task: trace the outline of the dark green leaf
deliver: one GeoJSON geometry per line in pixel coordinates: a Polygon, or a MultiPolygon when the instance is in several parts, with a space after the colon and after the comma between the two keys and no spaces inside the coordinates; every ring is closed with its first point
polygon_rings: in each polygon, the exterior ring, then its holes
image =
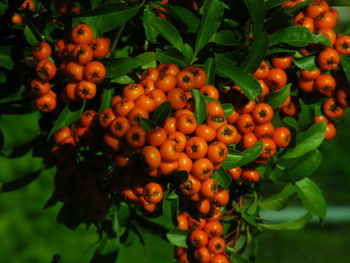
{"type": "Polygon", "coordinates": [[[117,78],[123,76],[137,68],[139,65],[138,61],[130,57],[123,57],[125,58],[120,58],[104,59],[103,62],[106,68],[106,78],[117,78]]]}
{"type": "Polygon", "coordinates": [[[265,229],[272,230],[278,230],[276,231],[283,230],[298,230],[304,227],[308,222],[312,216],[311,214],[307,213],[306,214],[298,218],[291,221],[281,223],[269,224],[257,224],[261,227],[265,229]]]}
{"type": "Polygon", "coordinates": [[[64,204],[60,210],[57,215],[57,222],[58,224],[62,224],[68,228],[73,230],[75,229],[82,223],[83,219],[81,216],[79,216],[76,210],[72,207],[66,204],[64,204]]]}
{"type": "Polygon", "coordinates": [[[263,60],[264,59],[267,52],[269,46],[267,33],[262,32],[257,32],[255,36],[254,37],[252,45],[251,44],[250,50],[248,54],[245,58],[240,67],[249,73],[254,73],[258,68],[260,64],[263,60]]]}
{"type": "Polygon", "coordinates": [[[224,161],[223,166],[224,169],[231,169],[236,167],[240,167],[249,163],[259,157],[262,151],[263,144],[261,140],[253,146],[241,153],[239,152],[233,151],[229,152],[229,153],[226,160],[224,161]]]}
{"type": "Polygon", "coordinates": [[[157,48],[156,51],[156,60],[160,62],[162,64],[175,64],[181,67],[185,67],[188,65],[185,60],[185,58],[181,52],[174,48],[168,47],[165,51],[161,51],[163,50],[157,48]]]}
{"type": "Polygon", "coordinates": [[[189,231],[173,230],[174,231],[169,231],[166,235],[167,238],[172,245],[186,248],[188,247],[187,244],[187,239],[189,235],[189,231]]]}
{"type": "Polygon", "coordinates": [[[2,152],[7,151],[16,147],[18,147],[31,141],[41,134],[40,125],[39,127],[40,114],[37,110],[33,112],[28,114],[17,114],[1,115],[0,124],[0,130],[2,134],[3,138],[3,143],[0,147],[2,152]],[[19,122],[21,127],[22,128],[18,129],[19,122]]]}
{"type": "Polygon", "coordinates": [[[294,130],[298,132],[299,131],[299,127],[298,123],[294,118],[290,117],[285,117],[284,119],[283,117],[283,122],[294,129],[294,130]]]}
{"type": "Polygon", "coordinates": [[[262,200],[258,203],[261,208],[269,210],[278,211],[284,209],[287,205],[290,198],[295,192],[296,191],[295,187],[291,184],[287,184],[281,191],[267,198],[262,200]]]}
{"type": "Polygon", "coordinates": [[[11,57],[12,50],[12,46],[0,46],[0,66],[5,68],[9,70],[12,70],[14,63],[11,57]]]}
{"type": "Polygon", "coordinates": [[[84,101],[77,104],[68,104],[62,111],[56,120],[53,127],[51,129],[47,138],[50,139],[53,134],[60,128],[64,126],[68,126],[72,124],[75,121],[79,119],[84,109],[86,101],[84,99],[84,101]]]}
{"type": "Polygon", "coordinates": [[[318,68],[318,66],[316,64],[316,58],[313,54],[313,56],[306,56],[300,59],[298,59],[294,58],[293,62],[299,69],[306,70],[313,70],[318,68]]]}
{"type": "Polygon", "coordinates": [[[132,7],[128,7],[122,4],[106,3],[93,10],[81,13],[73,18],[73,25],[81,23],[85,23],[90,25],[94,25],[96,27],[103,33],[119,27],[134,17],[142,6],[142,4],[137,5],[132,7]]]}
{"type": "Polygon", "coordinates": [[[218,32],[215,35],[214,41],[219,45],[226,46],[238,46],[242,45],[241,41],[237,38],[237,36],[233,31],[229,30],[222,30],[218,32]]]}
{"type": "Polygon", "coordinates": [[[180,34],[177,30],[169,21],[158,18],[152,18],[151,23],[151,24],[155,30],[177,49],[181,52],[182,52],[183,46],[183,42],[182,38],[180,34]]]}
{"type": "Polygon", "coordinates": [[[264,25],[264,29],[267,33],[271,34],[279,30],[280,30],[293,26],[294,22],[293,21],[293,17],[289,14],[287,12],[285,8],[278,8],[277,11],[273,12],[267,19],[264,25]]]}
{"type": "Polygon", "coordinates": [[[209,42],[210,42],[212,38],[221,24],[222,17],[224,13],[224,9],[221,1],[217,0],[205,0],[203,7],[203,14],[197,36],[195,46],[195,51],[194,53],[196,57],[202,48],[209,42]]]}
{"type": "Polygon", "coordinates": [[[326,218],[327,209],[327,205],[322,193],[318,186],[310,179],[309,178],[305,178],[300,181],[296,182],[296,186],[298,195],[302,202],[304,207],[312,214],[318,216],[323,222],[326,218]]]}
{"type": "Polygon", "coordinates": [[[146,5],[144,11],[143,20],[143,24],[145,31],[146,36],[148,41],[152,43],[156,43],[158,32],[151,24],[152,19],[156,17],[151,8],[149,5],[146,5]]]}
{"type": "Polygon", "coordinates": [[[315,104],[306,104],[303,99],[300,98],[299,101],[300,109],[299,116],[299,120],[298,122],[300,130],[303,130],[313,123],[314,115],[314,110],[315,104]]]}
{"type": "Polygon", "coordinates": [[[140,125],[145,131],[149,131],[152,128],[156,127],[157,125],[156,123],[149,119],[143,118],[140,117],[139,120],[140,125]]]}
{"type": "Polygon", "coordinates": [[[170,101],[165,101],[158,106],[154,112],[151,119],[154,122],[160,126],[162,126],[166,118],[170,115],[171,111],[171,105],[170,101]]]}
{"type": "Polygon", "coordinates": [[[183,48],[182,52],[185,58],[185,61],[189,64],[191,63],[193,56],[193,50],[191,46],[189,44],[185,43],[183,46],[183,48]]]}
{"type": "Polygon", "coordinates": [[[95,9],[101,2],[101,0],[90,0],[90,5],[91,9],[95,9]]]}
{"type": "Polygon", "coordinates": [[[223,77],[229,78],[237,84],[243,92],[249,99],[254,100],[257,95],[261,94],[261,87],[258,81],[250,74],[236,66],[232,61],[225,56],[221,54],[216,54],[215,57],[217,68],[216,66],[217,73],[223,77]]]}
{"type": "Polygon", "coordinates": [[[244,0],[244,2],[247,7],[250,14],[253,24],[253,32],[254,36],[259,32],[261,32],[264,22],[266,13],[265,4],[264,0],[244,0]]]}
{"type": "Polygon", "coordinates": [[[226,117],[230,115],[235,111],[233,105],[230,103],[225,103],[221,105],[223,106],[222,107],[224,111],[226,117]]]}
{"type": "Polygon", "coordinates": [[[293,26],[281,30],[274,33],[270,36],[269,42],[270,46],[278,45],[279,44],[285,44],[297,47],[302,47],[307,45],[311,43],[318,44],[322,44],[328,46],[330,46],[329,40],[322,34],[318,35],[313,35],[310,31],[310,30],[304,27],[300,26],[293,26]]]}
{"type": "Polygon", "coordinates": [[[203,95],[200,91],[195,89],[191,89],[190,91],[194,99],[195,103],[195,109],[194,116],[197,122],[197,125],[203,124],[207,117],[206,103],[203,95]]]}
{"type": "Polygon", "coordinates": [[[198,31],[200,21],[198,17],[191,12],[188,8],[186,8],[179,6],[174,6],[172,5],[168,7],[174,12],[176,18],[186,25],[187,29],[187,32],[192,33],[197,33],[198,31]]]}
{"type": "Polygon", "coordinates": [[[104,89],[103,91],[100,106],[98,111],[99,113],[105,109],[109,107],[110,107],[112,98],[113,98],[114,93],[114,89],[112,88],[104,89]]]}
{"type": "Polygon", "coordinates": [[[276,108],[284,103],[290,94],[290,92],[291,84],[287,84],[287,85],[283,87],[283,88],[276,91],[271,92],[267,95],[265,100],[263,101],[269,104],[272,108],[276,109],[276,108]]]}
{"type": "Polygon", "coordinates": [[[30,25],[26,25],[23,32],[27,42],[32,46],[36,45],[37,43],[41,41],[41,39],[38,35],[38,34],[30,25]]]}
{"type": "Polygon", "coordinates": [[[59,36],[58,32],[61,33],[60,28],[57,23],[51,22],[53,21],[48,21],[46,25],[45,26],[44,33],[48,42],[56,42],[58,40],[59,36]]]}
{"type": "Polygon", "coordinates": [[[287,159],[293,158],[297,158],[305,154],[318,148],[322,142],[323,142],[326,130],[326,126],[324,122],[317,122],[319,123],[315,123],[309,128],[305,131],[299,134],[296,139],[296,145],[284,154],[282,158],[287,159]]]}
{"type": "Polygon", "coordinates": [[[228,189],[231,184],[232,180],[231,176],[227,173],[225,169],[221,167],[220,169],[216,170],[212,176],[212,178],[214,178],[217,183],[225,189],[228,189]]]}
{"type": "Polygon", "coordinates": [[[288,2],[288,0],[269,0],[265,2],[265,5],[266,9],[271,9],[275,7],[279,6],[286,2],[288,2]]]}
{"type": "Polygon", "coordinates": [[[203,66],[203,69],[206,73],[207,77],[206,84],[214,84],[214,79],[216,68],[216,66],[214,58],[209,57],[205,62],[203,66]]]}
{"type": "Polygon", "coordinates": [[[145,64],[146,66],[151,64],[154,62],[155,62],[155,52],[145,52],[138,55],[134,58],[137,62],[140,67],[143,67],[145,64]]]}
{"type": "Polygon", "coordinates": [[[272,48],[267,51],[266,56],[268,56],[278,53],[288,53],[292,55],[294,55],[296,51],[297,50],[292,49],[288,48],[290,49],[284,48],[280,48],[276,47],[278,48],[272,48]]]}
{"type": "Polygon", "coordinates": [[[242,256],[237,253],[232,253],[231,256],[233,260],[232,263],[252,263],[252,261],[251,261],[246,258],[242,256]]]}
{"type": "Polygon", "coordinates": [[[322,154],[319,150],[315,150],[308,153],[297,159],[289,166],[285,169],[284,174],[284,175],[279,178],[279,180],[289,182],[294,182],[300,180],[313,174],[321,163],[322,159],[322,154]]]}
{"type": "Polygon", "coordinates": [[[287,9],[287,12],[292,15],[296,15],[297,11],[298,12],[305,7],[308,6],[311,1],[314,1],[312,0],[308,0],[301,2],[292,7],[287,9]]]}
{"type": "Polygon", "coordinates": [[[341,55],[341,66],[346,76],[348,81],[350,82],[350,58],[349,56],[341,55]]]}

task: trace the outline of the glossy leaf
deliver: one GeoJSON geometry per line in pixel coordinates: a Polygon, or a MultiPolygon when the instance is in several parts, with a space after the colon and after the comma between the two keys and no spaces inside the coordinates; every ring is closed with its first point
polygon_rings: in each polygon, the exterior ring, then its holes
{"type": "Polygon", "coordinates": [[[275,48],[271,48],[267,51],[266,56],[267,56],[279,53],[288,53],[292,55],[294,55],[296,51],[296,50],[289,48],[281,48],[277,47],[275,48]]]}
{"type": "Polygon", "coordinates": [[[157,126],[157,124],[151,120],[150,119],[142,118],[140,116],[139,121],[139,123],[142,128],[146,131],[148,131],[153,128],[157,126]]]}
{"type": "Polygon", "coordinates": [[[216,68],[216,64],[214,58],[211,58],[211,57],[207,59],[203,65],[203,69],[206,73],[207,77],[206,84],[214,84],[214,80],[216,68]]]}
{"type": "Polygon", "coordinates": [[[177,49],[169,47],[167,47],[165,51],[161,51],[163,50],[157,48],[156,51],[156,60],[160,62],[162,64],[175,64],[181,67],[186,67],[187,65],[186,61],[185,63],[185,58],[182,53],[177,50],[177,49]]]}
{"type": "Polygon", "coordinates": [[[224,169],[231,169],[236,167],[240,167],[249,163],[259,157],[262,151],[262,147],[263,147],[262,141],[259,141],[253,146],[241,153],[235,151],[229,152],[229,153],[226,160],[224,161],[223,166],[224,169]]]}
{"type": "Polygon", "coordinates": [[[297,158],[305,154],[318,148],[322,142],[323,142],[326,130],[326,126],[324,122],[317,122],[319,123],[315,123],[309,128],[305,131],[299,134],[296,139],[296,145],[285,154],[281,157],[285,159],[293,158],[297,158]]]}
{"type": "Polygon", "coordinates": [[[112,98],[113,98],[114,93],[114,89],[112,88],[105,88],[103,91],[102,95],[101,100],[100,106],[98,111],[99,113],[105,109],[109,107],[110,107],[112,98]]]}
{"type": "Polygon", "coordinates": [[[199,26],[200,22],[200,19],[187,8],[180,6],[179,6],[172,5],[168,7],[174,12],[175,17],[183,23],[185,24],[187,30],[185,30],[189,33],[197,33],[198,31],[199,26]]]}
{"type": "Polygon", "coordinates": [[[117,78],[123,76],[137,68],[139,65],[138,61],[130,57],[126,57],[122,58],[118,58],[104,59],[103,62],[106,68],[106,78],[117,78]]]}
{"type": "Polygon", "coordinates": [[[282,121],[286,124],[291,127],[296,131],[298,132],[299,130],[298,122],[293,118],[291,117],[284,117],[282,121]]]}
{"type": "Polygon", "coordinates": [[[188,247],[187,244],[187,239],[189,235],[189,231],[173,230],[174,231],[169,231],[166,235],[166,236],[168,240],[172,245],[186,248],[188,247]]]}
{"type": "Polygon", "coordinates": [[[305,178],[300,181],[296,182],[296,186],[298,195],[302,202],[304,207],[312,214],[317,216],[324,221],[326,218],[327,209],[327,205],[322,193],[318,186],[310,179],[309,178],[305,178]]]}
{"type": "Polygon", "coordinates": [[[54,123],[54,125],[51,129],[48,135],[47,139],[50,139],[53,134],[60,128],[64,126],[68,126],[72,124],[75,121],[79,119],[81,115],[84,110],[85,104],[85,99],[84,101],[77,104],[68,104],[62,111],[54,123]]]}
{"type": "Polygon", "coordinates": [[[145,52],[138,55],[134,58],[137,62],[140,67],[144,68],[144,66],[147,66],[155,62],[155,52],[145,52]]]}
{"type": "Polygon", "coordinates": [[[279,192],[265,199],[261,200],[258,204],[261,208],[274,211],[279,211],[285,208],[287,205],[290,198],[296,191],[295,187],[291,184],[288,184],[279,192]]]}
{"type": "Polygon", "coordinates": [[[341,55],[340,54],[341,58],[341,66],[346,76],[348,81],[350,82],[350,58],[349,56],[341,55]]]}
{"type": "Polygon", "coordinates": [[[283,88],[276,91],[270,92],[266,97],[264,101],[265,102],[269,104],[272,108],[276,109],[276,108],[284,103],[290,94],[291,84],[287,84],[287,85],[283,87],[283,88]]]}
{"type": "Polygon", "coordinates": [[[156,17],[154,13],[149,5],[146,5],[144,9],[143,18],[143,25],[144,27],[147,40],[152,43],[156,43],[157,37],[159,33],[158,32],[151,24],[152,19],[153,19],[156,17]]]}
{"type": "Polygon", "coordinates": [[[288,2],[288,0],[269,0],[265,2],[265,5],[266,9],[271,9],[275,7],[279,6],[286,2],[288,2]]]}
{"type": "Polygon", "coordinates": [[[216,66],[217,72],[220,76],[228,78],[235,82],[241,89],[243,92],[249,99],[254,100],[257,96],[257,95],[261,94],[261,87],[258,81],[250,74],[238,67],[228,58],[221,54],[216,54],[215,57],[217,68],[216,66]]]}
{"type": "Polygon", "coordinates": [[[169,21],[158,18],[152,18],[151,23],[151,24],[155,30],[177,49],[181,52],[183,47],[183,42],[182,38],[180,34],[177,30],[169,21]]]}
{"type": "Polygon", "coordinates": [[[255,35],[259,32],[261,32],[265,18],[266,12],[265,5],[265,1],[263,0],[244,0],[244,2],[247,7],[251,17],[253,25],[253,34],[255,35]]]}
{"type": "Polygon", "coordinates": [[[41,39],[40,37],[33,27],[34,26],[26,25],[23,32],[26,40],[27,41],[29,45],[33,46],[37,44],[41,39]]]}
{"type": "Polygon", "coordinates": [[[99,29],[103,33],[119,27],[134,17],[142,6],[142,4],[130,7],[120,4],[110,3],[106,3],[93,10],[81,13],[77,16],[73,17],[73,25],[81,23],[85,23],[91,25],[93,25],[99,29]]]}
{"type": "Polygon", "coordinates": [[[207,117],[206,103],[203,95],[200,91],[195,89],[191,89],[190,91],[194,99],[195,103],[195,109],[194,116],[197,122],[197,125],[203,124],[207,117]]]}
{"type": "Polygon", "coordinates": [[[9,70],[12,70],[14,63],[11,56],[12,50],[12,46],[0,46],[0,66],[9,70]]]}
{"type": "Polygon", "coordinates": [[[257,224],[261,227],[265,229],[272,230],[278,230],[276,231],[285,230],[298,230],[304,227],[308,222],[311,219],[312,215],[308,213],[306,213],[306,214],[298,218],[287,222],[270,224],[257,224]]]}
{"type": "Polygon", "coordinates": [[[170,115],[171,109],[171,105],[170,101],[165,101],[158,106],[154,112],[151,119],[153,119],[151,120],[157,124],[157,125],[162,126],[166,118],[170,115]]]}
{"type": "Polygon", "coordinates": [[[199,53],[202,48],[209,42],[210,42],[212,38],[221,24],[222,17],[224,13],[224,9],[221,1],[217,0],[205,0],[203,7],[203,15],[201,20],[200,27],[198,31],[196,40],[194,52],[195,56],[199,53]]]}
{"type": "Polygon", "coordinates": [[[318,66],[316,64],[316,58],[313,54],[312,56],[306,56],[300,59],[294,59],[293,62],[299,69],[306,70],[313,70],[318,68],[318,66]]]}
{"type": "Polygon", "coordinates": [[[235,112],[233,105],[230,103],[225,103],[221,105],[224,111],[224,113],[226,117],[230,115],[234,112],[235,112]]]}
{"type": "Polygon", "coordinates": [[[270,46],[272,46],[280,44],[286,44],[291,46],[300,47],[306,46],[306,45],[311,43],[318,44],[322,44],[328,46],[330,46],[329,40],[322,34],[317,35],[313,35],[310,31],[310,30],[304,27],[300,26],[293,26],[281,30],[274,33],[270,36],[269,42],[270,46]]]}
{"type": "Polygon", "coordinates": [[[216,170],[212,176],[212,178],[214,178],[217,183],[225,189],[228,189],[231,184],[232,180],[231,176],[227,173],[225,169],[221,167],[220,169],[216,170]]]}
{"type": "Polygon", "coordinates": [[[300,130],[303,130],[313,123],[315,106],[317,105],[313,104],[310,104],[305,101],[301,98],[300,97],[299,102],[300,107],[299,118],[298,123],[300,130]]]}
{"type": "Polygon", "coordinates": [[[261,63],[264,59],[268,50],[269,45],[268,42],[268,37],[266,33],[262,32],[257,32],[254,38],[248,54],[245,58],[241,65],[241,68],[248,72],[253,74],[258,68],[261,63]]]}
{"type": "Polygon", "coordinates": [[[237,36],[233,31],[229,30],[221,30],[216,33],[214,38],[214,42],[219,45],[224,46],[238,46],[242,45],[237,36]]]}
{"type": "Polygon", "coordinates": [[[298,12],[307,6],[308,6],[311,1],[314,1],[312,0],[306,0],[302,2],[300,2],[294,6],[288,9],[287,10],[288,13],[292,15],[296,15],[297,13],[298,12]]]}
{"type": "Polygon", "coordinates": [[[191,46],[189,44],[185,43],[183,46],[183,48],[182,52],[185,58],[185,61],[189,64],[191,63],[193,56],[193,50],[191,46]]]}
{"type": "Polygon", "coordinates": [[[292,165],[288,166],[285,170],[283,176],[279,178],[279,180],[289,182],[294,182],[300,180],[313,174],[321,163],[322,159],[322,154],[319,150],[315,150],[310,152],[295,160],[292,165]]]}

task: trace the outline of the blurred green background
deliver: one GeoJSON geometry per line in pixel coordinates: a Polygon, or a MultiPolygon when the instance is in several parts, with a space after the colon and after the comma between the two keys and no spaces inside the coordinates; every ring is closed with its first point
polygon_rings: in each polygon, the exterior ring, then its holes
{"type": "MultiPolygon", "coordinates": [[[[60,204],[48,209],[42,209],[52,193],[53,181],[52,176],[43,174],[33,183],[18,191],[9,193],[1,193],[0,198],[0,235],[1,239],[0,262],[15,263],[34,263],[51,262],[53,255],[60,255],[63,263],[89,262],[96,247],[97,235],[92,228],[87,230],[82,226],[74,232],[56,223],[56,215],[59,209],[60,204]]],[[[338,263],[349,262],[350,232],[350,221],[346,223],[338,223],[328,222],[323,228],[317,223],[310,223],[305,229],[298,231],[266,232],[260,236],[260,247],[257,263],[272,263],[276,262],[290,263],[299,262],[306,263],[311,262],[324,263],[333,262],[338,263]]],[[[323,144],[321,149],[324,157],[322,164],[313,176],[314,181],[318,182],[330,207],[337,206],[350,206],[350,148],[349,135],[350,125],[349,114],[347,114],[347,121],[341,124],[338,129],[337,135],[334,140],[323,144]]]]}

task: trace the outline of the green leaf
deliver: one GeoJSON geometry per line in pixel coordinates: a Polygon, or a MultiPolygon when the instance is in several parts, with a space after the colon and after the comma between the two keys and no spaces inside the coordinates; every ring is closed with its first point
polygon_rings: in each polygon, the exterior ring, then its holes
{"type": "Polygon", "coordinates": [[[224,14],[224,10],[222,2],[218,0],[205,0],[203,6],[203,14],[197,36],[195,45],[195,49],[194,53],[196,57],[202,48],[209,42],[210,42],[215,33],[219,27],[221,23],[223,14],[224,14]]]}
{"type": "Polygon", "coordinates": [[[240,167],[249,163],[259,157],[261,153],[263,148],[263,144],[261,140],[253,146],[241,153],[236,151],[230,151],[228,155],[226,160],[224,161],[223,166],[224,169],[231,169],[236,167],[240,167]]]}
{"type": "Polygon", "coordinates": [[[314,55],[310,56],[306,56],[300,59],[298,59],[294,58],[293,62],[299,69],[306,70],[313,70],[318,68],[316,64],[316,56],[314,55]]]}
{"type": "Polygon", "coordinates": [[[152,43],[156,43],[158,32],[151,24],[152,19],[156,17],[151,8],[149,5],[146,5],[144,9],[143,21],[143,25],[144,27],[147,40],[152,43]]]}
{"type": "Polygon", "coordinates": [[[171,105],[170,101],[166,101],[162,103],[157,107],[152,116],[152,121],[160,126],[162,126],[165,120],[169,115],[170,117],[171,109],[171,105]]]}
{"type": "Polygon", "coordinates": [[[316,150],[309,152],[297,159],[290,165],[285,169],[284,174],[284,175],[279,178],[279,180],[289,182],[294,182],[300,180],[313,174],[321,163],[322,159],[322,153],[318,150],[316,148],[316,150]]]}
{"type": "Polygon", "coordinates": [[[193,56],[193,50],[191,46],[189,44],[185,43],[183,46],[183,48],[182,52],[185,58],[185,61],[189,64],[191,63],[193,56]]]}
{"type": "Polygon", "coordinates": [[[299,116],[299,120],[298,122],[300,130],[303,130],[313,123],[314,116],[314,112],[316,104],[307,104],[301,97],[299,100],[300,109],[299,116]]]}
{"type": "Polygon", "coordinates": [[[26,40],[29,44],[29,45],[33,46],[37,44],[37,43],[41,41],[41,39],[37,32],[29,25],[26,25],[23,32],[26,40]]]}
{"type": "Polygon", "coordinates": [[[275,47],[277,48],[272,48],[267,51],[266,56],[268,56],[279,53],[288,53],[292,55],[294,55],[296,52],[296,50],[289,48],[283,48],[275,47]]]}
{"type": "Polygon", "coordinates": [[[0,46],[0,66],[5,68],[9,70],[13,70],[12,69],[14,65],[14,62],[11,56],[12,50],[12,46],[0,46]]]}
{"type": "Polygon", "coordinates": [[[323,221],[325,221],[326,217],[327,209],[327,205],[322,193],[318,186],[310,179],[309,178],[305,178],[300,181],[296,182],[296,186],[298,195],[302,202],[304,207],[312,214],[317,216],[323,221]]]}
{"type": "Polygon", "coordinates": [[[287,8],[287,10],[286,10],[289,14],[294,15],[302,9],[309,5],[309,3],[313,0],[307,0],[302,2],[301,2],[297,4],[291,8],[287,8]]]}
{"type": "Polygon", "coordinates": [[[73,25],[76,25],[80,23],[85,23],[90,25],[94,25],[96,27],[103,33],[119,27],[125,23],[133,18],[138,12],[141,7],[142,7],[143,3],[135,6],[129,7],[123,4],[107,3],[102,5],[101,5],[95,9],[85,12],[80,13],[78,16],[73,17],[73,25]]]}
{"type": "Polygon", "coordinates": [[[277,31],[293,26],[294,24],[292,15],[288,14],[287,10],[284,8],[278,8],[277,11],[273,12],[270,16],[269,15],[266,21],[265,21],[263,30],[267,32],[269,34],[271,34],[277,31]]]}
{"type": "Polygon", "coordinates": [[[244,2],[247,7],[250,14],[253,24],[253,32],[254,36],[259,32],[261,32],[264,22],[266,13],[265,4],[264,0],[244,0],[244,2]]]}
{"type": "Polygon", "coordinates": [[[348,81],[350,82],[350,58],[349,56],[341,55],[340,54],[341,60],[341,66],[346,76],[348,81]]]}
{"type": "Polygon", "coordinates": [[[298,132],[299,131],[299,127],[298,123],[294,118],[290,117],[284,117],[282,121],[286,124],[291,127],[296,131],[298,132]]]}
{"type": "Polygon", "coordinates": [[[290,94],[291,84],[287,84],[287,85],[283,87],[283,88],[276,91],[270,92],[266,97],[264,101],[265,102],[269,104],[272,108],[276,109],[276,108],[284,103],[290,94]]]}
{"type": "Polygon", "coordinates": [[[257,224],[261,227],[265,229],[272,230],[278,230],[276,231],[283,230],[298,230],[304,227],[308,222],[311,219],[312,215],[308,213],[306,213],[306,214],[298,218],[291,221],[281,223],[269,224],[257,224]]]}
{"type": "Polygon", "coordinates": [[[225,169],[221,167],[220,169],[216,170],[212,176],[212,178],[214,178],[217,183],[225,189],[228,189],[231,184],[232,180],[231,176],[227,173],[225,169]]]}
{"type": "Polygon", "coordinates": [[[74,208],[67,204],[64,204],[60,210],[57,215],[57,222],[58,224],[62,224],[68,228],[72,230],[76,229],[83,221],[83,219],[77,212],[74,208]]]}
{"type": "Polygon", "coordinates": [[[150,130],[152,128],[156,127],[157,125],[156,123],[149,119],[143,118],[140,117],[139,120],[140,125],[146,132],[150,130]]]}
{"type": "Polygon", "coordinates": [[[239,86],[243,92],[250,100],[254,100],[257,96],[257,95],[261,94],[261,87],[258,81],[250,74],[236,66],[232,61],[225,56],[221,54],[215,54],[215,58],[217,67],[216,68],[217,72],[220,76],[228,78],[235,82],[239,86]]]}
{"type": "Polygon", "coordinates": [[[214,84],[214,80],[216,68],[216,64],[214,58],[211,58],[211,57],[207,59],[203,65],[203,69],[206,73],[207,77],[206,84],[210,84],[212,85],[214,84]]]}
{"type": "Polygon", "coordinates": [[[114,58],[106,59],[102,60],[102,61],[106,68],[106,78],[117,78],[126,75],[126,74],[131,72],[139,66],[139,65],[138,61],[130,57],[124,57],[122,58],[114,58]]]}
{"type": "Polygon", "coordinates": [[[144,68],[148,68],[148,65],[155,63],[155,52],[145,52],[138,55],[134,58],[137,62],[140,67],[144,68]],[[144,67],[145,66],[147,67],[144,67]]]}
{"type": "Polygon", "coordinates": [[[269,0],[265,2],[265,5],[266,9],[271,9],[275,7],[279,6],[286,2],[288,2],[288,0],[269,0]]]}
{"type": "Polygon", "coordinates": [[[267,210],[278,211],[282,210],[286,207],[291,196],[296,192],[296,188],[291,184],[287,184],[281,191],[263,200],[259,201],[258,205],[262,208],[267,210]]]}
{"type": "Polygon", "coordinates": [[[214,41],[216,43],[219,45],[226,46],[238,46],[242,45],[241,40],[240,42],[237,36],[233,31],[229,30],[221,30],[215,34],[214,41]]]}
{"type": "Polygon", "coordinates": [[[174,230],[167,232],[166,236],[168,240],[172,245],[186,248],[188,247],[187,244],[187,239],[189,235],[189,231],[174,230]]]}
{"type": "MultiPolygon", "coordinates": [[[[119,249],[118,257],[116,262],[118,263],[133,262],[138,262],[141,260],[139,259],[144,259],[145,254],[145,250],[144,245],[141,240],[140,236],[134,232],[131,227],[127,234],[127,237],[125,241],[121,243],[121,245],[119,249]]],[[[104,262],[106,261],[101,261],[104,262]]],[[[111,261],[114,262],[116,261],[111,261]]]]}
{"type": "Polygon", "coordinates": [[[235,112],[233,105],[230,103],[225,103],[221,105],[224,111],[224,113],[226,117],[230,115],[234,112],[235,112]]]}
{"type": "Polygon", "coordinates": [[[84,101],[77,104],[68,104],[62,111],[54,123],[54,125],[51,129],[47,138],[48,139],[50,139],[53,134],[60,128],[64,126],[68,126],[72,124],[75,121],[79,119],[81,115],[84,110],[86,101],[84,99],[84,101]]]}
{"type": "Polygon", "coordinates": [[[251,261],[246,258],[242,256],[237,253],[232,253],[231,256],[233,260],[232,263],[252,263],[252,261],[251,261]]]}
{"type": "Polygon", "coordinates": [[[183,8],[185,7],[171,5],[171,6],[167,7],[174,12],[175,17],[183,23],[185,24],[188,33],[197,33],[198,31],[200,21],[198,17],[191,12],[188,8],[183,8]]]}
{"type": "Polygon", "coordinates": [[[0,131],[3,137],[3,144],[0,143],[1,151],[3,153],[27,143],[33,140],[40,135],[41,131],[39,123],[41,114],[37,111],[27,114],[7,114],[1,115],[0,122],[0,131]],[[20,130],[18,126],[20,122],[20,130]]]}
{"type": "Polygon", "coordinates": [[[90,5],[91,9],[94,9],[100,4],[101,0],[90,0],[90,5]]]}
{"type": "Polygon", "coordinates": [[[46,36],[46,40],[49,42],[54,42],[58,41],[59,37],[59,34],[56,33],[60,32],[60,28],[61,29],[59,25],[58,24],[51,21],[47,21],[46,26],[45,24],[44,35],[46,36]]]}
{"type": "Polygon", "coordinates": [[[166,49],[165,51],[161,51],[163,50],[157,48],[156,51],[156,60],[160,62],[162,64],[175,64],[181,67],[185,67],[188,65],[185,60],[185,58],[182,53],[177,50],[177,49],[170,47],[166,47],[166,49]]]}
{"type": "Polygon", "coordinates": [[[322,44],[328,46],[330,46],[329,40],[322,34],[316,35],[312,34],[309,29],[306,28],[301,26],[293,26],[281,30],[274,33],[270,36],[269,42],[270,46],[272,46],[280,44],[286,44],[292,46],[298,47],[302,47],[307,45],[311,43],[318,44],[322,44]]]}
{"type": "Polygon", "coordinates": [[[112,88],[107,88],[103,89],[100,106],[98,111],[99,113],[103,111],[105,109],[109,107],[110,107],[112,98],[113,98],[114,93],[114,89],[112,88]]]}
{"type": "Polygon", "coordinates": [[[203,124],[207,117],[207,115],[206,104],[204,96],[200,91],[195,89],[191,89],[190,91],[194,99],[195,103],[195,109],[194,116],[197,122],[197,125],[203,124]]]}
{"type": "Polygon", "coordinates": [[[158,18],[152,18],[151,20],[151,24],[156,31],[161,35],[171,44],[177,49],[181,52],[182,52],[183,46],[183,42],[182,38],[180,34],[177,30],[169,21],[158,18]]]}
{"type": "Polygon", "coordinates": [[[296,139],[296,145],[288,151],[281,157],[284,159],[297,158],[305,154],[318,148],[322,142],[323,142],[326,130],[326,126],[324,122],[317,122],[319,123],[315,123],[309,128],[305,131],[299,134],[296,139]]]}
{"type": "Polygon", "coordinates": [[[263,32],[257,32],[254,38],[248,54],[245,58],[241,65],[241,68],[249,73],[254,73],[258,68],[260,64],[263,60],[265,57],[269,47],[268,38],[267,34],[263,32]]]}

